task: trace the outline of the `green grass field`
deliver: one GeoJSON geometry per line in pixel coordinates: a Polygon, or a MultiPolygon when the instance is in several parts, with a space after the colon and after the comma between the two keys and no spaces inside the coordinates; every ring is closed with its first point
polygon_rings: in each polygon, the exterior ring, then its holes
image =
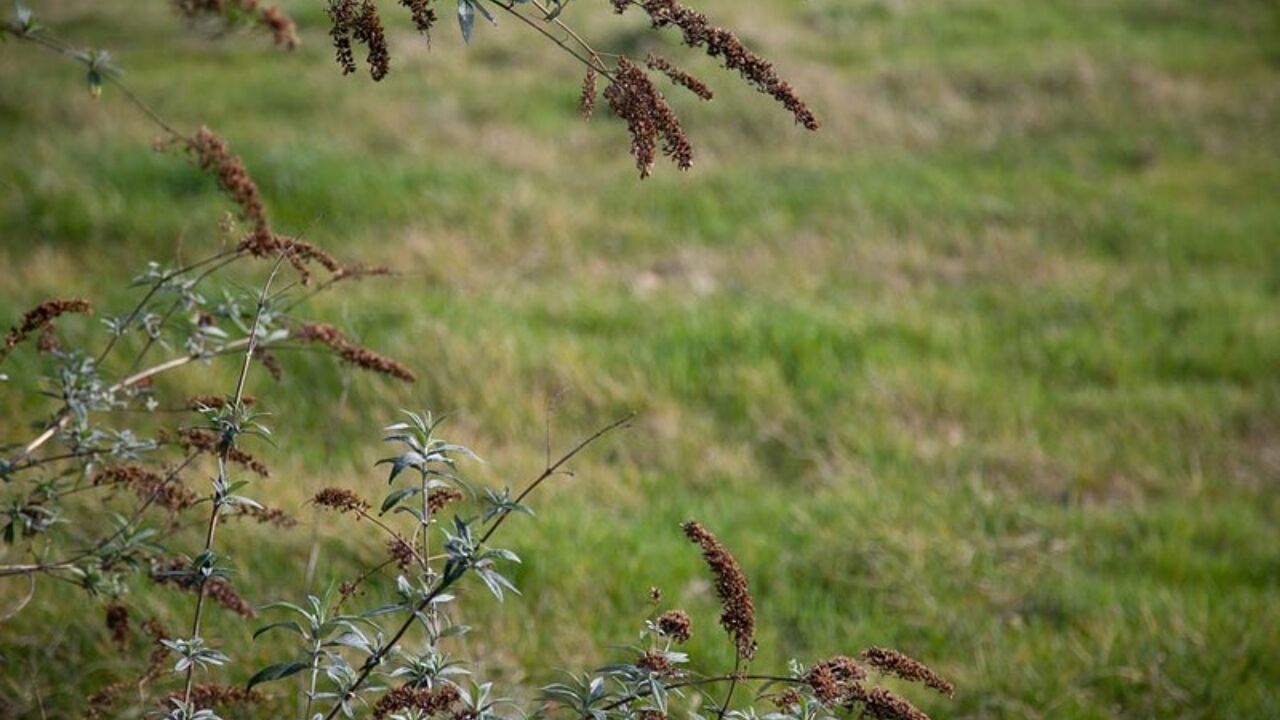
{"type": "MultiPolygon", "coordinates": [[[[162,3],[29,2],[60,37],[112,51],[132,87],[183,128],[214,127],[247,159],[279,229],[305,235],[343,257],[393,265],[407,276],[324,298],[312,312],[420,372],[412,388],[353,373],[316,354],[293,358],[281,385],[253,375],[249,391],[266,399],[280,448],[259,448],[276,475],[255,493],[303,520],[285,535],[244,525],[224,535],[244,592],[257,603],[338,578],[382,551],[370,527],[342,525],[302,503],[321,486],[346,485],[374,497],[384,485],[378,428],[404,406],[454,412],[450,434],[487,458],[473,478],[516,485],[542,468],[547,397],[559,396],[552,437],[561,447],[630,409],[640,412],[634,427],[591,451],[537,501],[538,518],[511,523],[507,542],[527,560],[515,577],[525,597],[500,605],[476,594],[465,652],[485,659],[486,674],[523,692],[555,677],[547,668],[591,668],[635,636],[652,584],[696,616],[695,652],[722,665],[732,660],[699,559],[677,524],[698,517],[732,546],[752,579],[762,628],[758,668],[888,644],[930,661],[960,687],[954,702],[910,695],[936,718],[1280,718],[1280,6],[1266,0],[828,0],[695,3],[774,60],[826,123],[818,135],[802,132],[785,112],[665,36],[663,50],[715,85],[713,104],[670,91],[701,156],[688,175],[661,164],[651,180],[637,180],[623,124],[601,111],[589,124],[575,116],[580,74],[570,59],[513,22],[480,27],[470,48],[443,22],[429,49],[396,12],[390,78],[342,77],[330,56],[321,0],[285,2],[302,27],[304,48],[284,55],[258,34],[211,39],[188,30],[162,3]]],[[[150,151],[156,131],[111,89],[93,102],[76,67],[27,44],[0,44],[0,326],[49,295],[84,295],[115,311],[137,296],[121,283],[150,261],[200,257],[220,242],[216,221],[230,206],[184,157],[150,151]]],[[[88,692],[137,670],[112,650],[97,606],[46,577],[30,607],[0,626],[0,715],[74,717],[88,692]]],[[[639,16],[612,17],[607,3],[581,1],[567,15],[606,46],[641,54],[655,42],[639,16]]],[[[281,658],[248,642],[252,626],[215,613],[209,631],[243,663],[227,681],[242,681],[254,663],[281,658]]],[[[29,438],[26,411],[51,406],[4,390],[0,439],[29,438]]],[[[190,616],[190,596],[137,594],[142,608],[178,623],[190,616]]],[[[209,372],[195,369],[170,382],[209,392],[209,372]]],[[[27,591],[22,580],[0,582],[5,608],[27,591]]]]}

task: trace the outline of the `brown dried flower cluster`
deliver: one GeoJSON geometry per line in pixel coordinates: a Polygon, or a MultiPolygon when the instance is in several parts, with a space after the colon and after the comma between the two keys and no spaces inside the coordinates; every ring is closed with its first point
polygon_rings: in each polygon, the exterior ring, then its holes
{"type": "Polygon", "coordinates": [[[140,687],[158,677],[165,669],[165,660],[169,652],[168,648],[162,644],[162,640],[169,639],[169,635],[156,618],[149,618],[143,622],[142,628],[153,641],[152,651],[149,656],[147,668],[131,682],[125,681],[114,682],[98,690],[88,697],[85,716],[91,720],[107,717],[109,712],[125,690],[131,686],[140,687]]]}
{"type": "Polygon", "coordinates": [[[654,621],[659,634],[672,640],[677,643],[687,642],[692,636],[692,620],[686,612],[677,609],[664,612],[654,621]]]}
{"type": "Polygon", "coordinates": [[[459,700],[458,688],[450,684],[442,684],[432,689],[414,688],[403,686],[389,691],[374,705],[372,717],[381,720],[400,710],[415,709],[421,712],[423,716],[430,716],[442,713],[459,700]]]}
{"type": "MultiPolygon", "coordinates": [[[[265,696],[257,690],[244,688],[236,686],[228,686],[212,684],[198,684],[192,686],[190,694],[190,702],[199,708],[222,708],[233,705],[259,704],[265,700],[265,696]]],[[[182,699],[185,694],[181,691],[176,691],[167,695],[160,703],[163,708],[170,708],[172,699],[182,699]]]]}
{"type": "Polygon", "coordinates": [[[830,707],[842,703],[855,685],[867,677],[867,672],[854,660],[846,656],[836,656],[815,664],[806,675],[805,681],[813,691],[818,700],[830,707]]]}
{"type": "Polygon", "coordinates": [[[430,6],[431,0],[400,0],[400,4],[410,11],[414,24],[417,30],[427,36],[437,20],[435,10],[430,6]]]}
{"type": "Polygon", "coordinates": [[[796,707],[800,704],[802,698],[798,690],[789,687],[771,698],[773,703],[779,710],[786,712],[796,707]]]}
{"type": "Polygon", "coordinates": [[[172,512],[180,512],[192,506],[199,500],[198,496],[187,488],[175,477],[168,478],[139,465],[128,464],[104,466],[96,471],[91,479],[94,486],[111,485],[118,485],[126,487],[144,501],[149,501],[172,512]]]}
{"type": "Polygon", "coordinates": [[[753,658],[756,648],[756,642],[754,638],[755,618],[754,602],[750,594],[747,579],[740,566],[728,550],[714,535],[698,522],[690,521],[682,525],[685,535],[702,548],[703,556],[713,575],[716,592],[721,601],[723,609],[720,619],[721,624],[734,640],[739,656],[745,659],[753,658]]]}
{"type": "Polygon", "coordinates": [[[296,519],[291,516],[282,509],[270,507],[260,507],[252,505],[242,505],[239,509],[237,515],[255,520],[258,524],[269,525],[280,528],[287,528],[294,527],[297,523],[296,519]]]}
{"type": "Polygon", "coordinates": [[[713,93],[708,86],[699,79],[679,68],[663,57],[650,53],[645,60],[648,68],[664,73],[674,84],[684,87],[702,99],[709,101],[713,99],[713,93]]]}
{"type": "Polygon", "coordinates": [[[310,280],[310,263],[319,264],[331,273],[339,272],[342,268],[341,264],[329,253],[310,242],[276,233],[264,226],[246,235],[237,246],[238,251],[246,252],[257,258],[273,258],[283,255],[300,275],[304,284],[310,280]]]}
{"type": "Polygon", "coordinates": [[[54,299],[43,302],[25,313],[18,324],[8,330],[0,347],[0,360],[8,355],[11,350],[25,340],[33,333],[51,328],[55,319],[62,315],[72,313],[91,313],[91,304],[86,300],[74,298],[72,299],[54,299]]]}
{"type": "Polygon", "coordinates": [[[300,43],[295,24],[277,5],[263,5],[257,0],[174,0],[174,5],[180,13],[190,19],[216,17],[229,22],[246,17],[270,32],[276,44],[289,50],[295,49],[300,43]]]}
{"type": "Polygon", "coordinates": [[[844,703],[850,708],[860,704],[862,717],[878,720],[929,720],[928,716],[905,699],[889,690],[877,687],[868,689],[860,685],[853,685],[844,703]]]}
{"type": "Polygon", "coordinates": [[[275,381],[279,382],[283,377],[283,368],[278,358],[268,350],[264,349],[254,354],[257,360],[259,361],[275,381]]]}
{"type": "Polygon", "coordinates": [[[598,76],[595,67],[589,67],[584,78],[579,103],[579,108],[581,116],[586,120],[590,120],[593,115],[598,92],[597,87],[598,76]]]}
{"type": "Polygon", "coordinates": [[[677,0],[612,0],[616,11],[622,13],[632,4],[639,5],[650,17],[655,28],[674,26],[682,30],[684,42],[691,47],[702,47],[710,57],[721,59],[726,68],[737,71],[743,78],[762,92],[771,96],[791,112],[799,123],[809,130],[816,130],[821,126],[815,115],[795,92],[792,86],[778,76],[771,63],[745,47],[739,38],[731,31],[711,25],[706,15],[681,5],[677,0]]]}
{"type": "Polygon", "coordinates": [[[442,510],[450,504],[463,500],[464,496],[462,492],[456,489],[452,488],[441,487],[432,489],[428,495],[428,509],[430,514],[434,514],[442,510]]]}
{"type": "MultiPolygon", "coordinates": [[[[196,451],[209,454],[219,454],[222,450],[222,443],[216,434],[210,431],[192,428],[186,428],[178,431],[178,445],[187,451],[196,451]]],[[[250,470],[261,477],[266,478],[270,477],[270,470],[266,465],[250,454],[236,447],[226,448],[226,456],[228,460],[250,470]]]]}
{"type": "Polygon", "coordinates": [[[894,649],[879,647],[869,647],[860,654],[860,658],[863,662],[881,673],[912,682],[918,682],[948,697],[954,697],[954,685],[924,664],[894,649]]]}
{"type": "Polygon", "coordinates": [[[284,256],[306,284],[310,276],[309,266],[313,263],[318,264],[331,273],[338,273],[343,267],[333,256],[310,242],[276,233],[270,226],[259,190],[240,157],[232,154],[226,141],[206,127],[202,127],[193,138],[187,140],[186,147],[195,157],[201,169],[214,175],[221,190],[227,194],[239,208],[241,216],[252,224],[252,228],[236,246],[236,250],[258,258],[273,258],[284,256]]]}
{"type": "Polygon", "coordinates": [[[635,662],[636,666],[658,676],[664,677],[668,677],[676,674],[676,668],[665,654],[654,651],[646,651],[635,662]]]}
{"type": "Polygon", "coordinates": [[[620,58],[614,80],[603,93],[614,113],[627,122],[628,131],[632,138],[631,153],[635,158],[642,177],[646,177],[651,173],[656,155],[658,138],[662,139],[662,151],[682,170],[689,170],[693,161],[693,148],[673,110],[645,72],[625,58],[620,58]]]}
{"type": "Polygon", "coordinates": [[[390,376],[411,383],[416,381],[416,376],[406,367],[400,363],[354,343],[332,325],[316,323],[302,324],[295,336],[301,341],[319,343],[327,346],[344,361],[365,369],[390,376]]]}
{"type": "Polygon", "coordinates": [[[195,157],[201,169],[214,175],[220,188],[238,205],[242,217],[254,225],[255,233],[270,233],[265,208],[257,187],[240,157],[231,153],[227,142],[207,127],[201,127],[194,137],[187,139],[186,147],[195,157]]]}
{"type": "Polygon", "coordinates": [[[386,546],[388,554],[392,560],[401,571],[408,571],[414,564],[417,560],[417,555],[412,547],[401,538],[397,537],[387,541],[386,546]]]}
{"type": "MultiPolygon", "coordinates": [[[[181,558],[154,561],[150,576],[153,582],[163,585],[168,584],[186,591],[198,592],[200,588],[199,580],[186,570],[190,562],[181,558]]],[[[254,618],[257,614],[255,609],[241,596],[226,578],[218,577],[210,577],[204,583],[204,592],[225,608],[245,618],[254,618]]]]}
{"type": "Polygon", "coordinates": [[[369,509],[370,504],[351,490],[333,487],[321,489],[311,500],[314,504],[334,510],[340,513],[351,513],[360,514],[369,509]]]}
{"type": "Polygon", "coordinates": [[[661,603],[663,595],[661,588],[655,586],[651,586],[648,594],[649,602],[656,604],[661,603]]]}
{"type": "Polygon", "coordinates": [[[129,613],[125,606],[116,602],[112,602],[106,606],[105,617],[105,624],[111,634],[112,641],[121,649],[125,648],[128,644],[129,622],[129,613]]]}
{"type": "Polygon", "coordinates": [[[363,279],[367,277],[388,276],[395,274],[390,268],[382,266],[369,266],[359,263],[352,263],[341,267],[329,277],[329,282],[334,283],[342,281],[363,279]]]}
{"type": "MultiPolygon", "coordinates": [[[[384,30],[376,6],[372,0],[364,0],[358,4],[355,0],[331,0],[328,10],[332,24],[330,32],[336,51],[337,60],[344,74],[355,73],[356,67],[352,42],[364,43],[368,51],[366,60],[373,80],[380,81],[389,72],[390,58],[384,30]]],[[[419,21],[415,11],[415,24],[419,21]]]]}
{"type": "MultiPolygon", "coordinates": [[[[220,409],[226,407],[231,404],[231,400],[224,396],[205,394],[188,397],[184,406],[189,410],[196,411],[203,409],[220,409]]],[[[246,407],[250,407],[256,404],[256,398],[250,395],[244,395],[241,399],[241,404],[246,407]]]]}

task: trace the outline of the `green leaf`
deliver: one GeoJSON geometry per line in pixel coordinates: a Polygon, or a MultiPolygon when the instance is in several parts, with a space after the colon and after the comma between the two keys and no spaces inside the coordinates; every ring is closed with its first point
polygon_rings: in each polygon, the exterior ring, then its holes
{"type": "Polygon", "coordinates": [[[380,514],[384,514],[394,507],[405,498],[421,492],[421,489],[418,485],[399,489],[389,494],[383,502],[380,510],[380,514]]]}
{"type": "Polygon", "coordinates": [[[311,664],[293,661],[274,664],[262,669],[246,682],[246,689],[251,689],[256,685],[281,679],[310,668],[311,664]]]}

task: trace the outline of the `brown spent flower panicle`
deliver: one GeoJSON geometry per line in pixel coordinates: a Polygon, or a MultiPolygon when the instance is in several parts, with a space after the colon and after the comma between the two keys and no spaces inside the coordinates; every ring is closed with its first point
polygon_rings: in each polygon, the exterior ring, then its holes
{"type": "MultiPolygon", "coordinates": [[[[187,451],[196,451],[208,454],[217,454],[222,450],[220,441],[217,435],[211,431],[191,428],[178,430],[178,445],[187,451]]],[[[266,465],[250,454],[236,447],[229,447],[227,451],[227,459],[234,463],[246,468],[263,478],[270,478],[270,470],[266,465]]]]}
{"type": "Polygon", "coordinates": [[[631,153],[635,159],[642,178],[651,174],[656,154],[658,137],[662,139],[662,150],[682,171],[691,168],[694,154],[692,146],[673,110],[645,72],[624,57],[619,59],[615,78],[603,94],[615,114],[627,122],[628,131],[632,138],[631,153]]]}
{"type": "Polygon", "coordinates": [[[417,555],[411,546],[400,537],[397,537],[387,541],[386,546],[387,552],[390,558],[397,566],[402,571],[408,571],[416,561],[417,555]]]}
{"type": "Polygon", "coordinates": [[[675,609],[664,612],[655,621],[655,625],[659,634],[672,640],[677,643],[687,642],[692,636],[692,621],[689,615],[683,610],[675,609]]]}
{"type": "Polygon", "coordinates": [[[129,628],[129,612],[124,605],[113,601],[107,605],[105,612],[105,624],[110,632],[113,643],[119,648],[123,649],[127,647],[129,628]]]}
{"type": "Polygon", "coordinates": [[[701,547],[704,559],[714,576],[716,593],[722,604],[721,624],[733,639],[739,656],[744,659],[750,659],[754,656],[757,645],[754,638],[755,620],[754,602],[750,594],[747,579],[737,562],[725,546],[708,530],[695,520],[683,524],[683,531],[688,538],[701,547]]]}
{"type": "Polygon", "coordinates": [[[463,500],[464,496],[462,492],[453,488],[440,487],[430,490],[428,497],[428,511],[433,515],[453,503],[463,500]]]}
{"type": "Polygon", "coordinates": [[[261,525],[269,525],[279,528],[290,528],[296,526],[297,520],[282,509],[270,507],[260,507],[252,505],[241,505],[235,516],[251,518],[261,525]]]}
{"type": "Polygon", "coordinates": [[[368,52],[366,61],[369,66],[371,78],[375,81],[380,81],[389,73],[390,57],[381,20],[373,0],[363,0],[359,14],[352,29],[352,36],[358,41],[366,45],[368,52]]]}
{"type": "MultiPolygon", "coordinates": [[[[181,557],[155,561],[151,571],[151,581],[161,585],[171,585],[185,591],[198,592],[200,587],[199,580],[187,570],[189,562],[181,557]]],[[[225,608],[245,618],[254,618],[257,614],[253,606],[244,599],[227,579],[222,577],[209,577],[204,583],[205,593],[225,608]]]]}
{"type": "Polygon", "coordinates": [[[710,88],[702,81],[676,66],[664,57],[649,53],[646,59],[646,65],[651,69],[665,74],[674,84],[684,87],[703,100],[709,101],[713,99],[714,95],[710,88]]]}
{"type": "Polygon", "coordinates": [[[905,699],[886,689],[877,687],[869,689],[857,684],[851,686],[845,703],[851,710],[855,704],[861,704],[861,716],[875,720],[930,720],[928,716],[905,699]]]}
{"type": "Polygon", "coordinates": [[[299,328],[296,337],[303,342],[312,342],[322,344],[328,347],[344,361],[370,371],[391,376],[409,383],[416,382],[416,376],[406,367],[400,363],[354,343],[332,325],[317,323],[306,323],[299,328]]]}
{"type": "Polygon", "coordinates": [[[660,677],[669,677],[676,674],[676,670],[674,666],[666,655],[662,653],[654,651],[646,651],[636,660],[635,665],[640,668],[660,677]]]}
{"type": "Polygon", "coordinates": [[[273,258],[283,255],[300,276],[304,285],[310,281],[310,263],[319,264],[331,273],[341,272],[342,266],[333,256],[310,242],[276,233],[264,225],[247,234],[237,246],[238,251],[246,252],[257,258],[273,258]]]}
{"type": "Polygon", "coordinates": [[[295,49],[300,43],[295,24],[278,6],[261,4],[258,0],[174,0],[173,4],[179,13],[192,20],[214,17],[230,22],[238,18],[246,18],[270,32],[276,45],[289,50],[295,49]]]}
{"type": "Polygon", "coordinates": [[[357,14],[356,0],[330,0],[328,11],[332,25],[330,32],[331,40],[335,48],[336,59],[341,68],[344,75],[354,74],[357,70],[352,43],[352,36],[357,14]]]}
{"type": "MultiPolygon", "coordinates": [[[[199,411],[203,409],[221,409],[226,407],[231,404],[230,399],[224,396],[213,395],[209,394],[202,394],[188,397],[185,404],[186,408],[193,411],[199,411]]],[[[241,399],[241,404],[246,407],[250,407],[256,404],[256,399],[254,396],[245,394],[241,399]]]]}
{"type": "Polygon", "coordinates": [[[262,365],[277,383],[283,378],[283,368],[278,358],[268,350],[264,349],[255,353],[255,359],[262,364],[262,365]]]}
{"type": "Polygon", "coordinates": [[[142,630],[152,639],[152,649],[149,656],[147,667],[132,682],[120,681],[109,684],[90,695],[87,700],[86,717],[92,720],[108,717],[109,712],[126,689],[133,687],[140,687],[160,676],[166,667],[165,660],[170,651],[161,641],[171,638],[168,633],[155,617],[150,617],[142,623],[142,630]]]}
{"type": "Polygon", "coordinates": [[[867,677],[867,672],[854,660],[846,656],[836,656],[815,664],[805,676],[805,681],[813,691],[818,700],[829,707],[842,703],[855,685],[867,677]]]}
{"type": "Polygon", "coordinates": [[[321,490],[311,499],[314,504],[342,513],[349,513],[360,514],[370,509],[370,504],[351,490],[343,488],[329,487],[321,490]]]}
{"type": "Polygon", "coordinates": [[[864,650],[860,655],[860,659],[867,665],[884,674],[889,675],[911,682],[918,682],[948,697],[954,697],[955,688],[953,684],[924,664],[894,649],[873,646],[864,650]]]}
{"type": "Polygon", "coordinates": [[[256,232],[269,233],[266,211],[257,187],[240,157],[231,153],[227,142],[207,127],[201,127],[194,137],[187,139],[186,147],[195,157],[201,169],[213,175],[222,191],[226,193],[240,209],[241,217],[252,223],[256,232]]]}
{"type": "Polygon", "coordinates": [[[87,300],[76,298],[65,299],[58,298],[46,301],[27,311],[16,325],[10,328],[4,336],[3,344],[0,348],[0,360],[8,355],[10,351],[37,331],[42,331],[51,327],[55,319],[62,315],[72,313],[90,313],[93,307],[87,300]]]}
{"type": "Polygon", "coordinates": [[[167,478],[142,466],[131,464],[124,465],[110,465],[99,468],[93,475],[91,481],[94,486],[115,485],[126,487],[141,499],[173,512],[180,512],[194,505],[200,498],[193,492],[184,486],[177,477],[167,478]]]}
{"type": "Polygon", "coordinates": [[[450,684],[442,684],[430,689],[414,688],[403,686],[389,691],[374,705],[372,717],[381,720],[400,710],[417,709],[425,716],[440,715],[460,699],[457,688],[450,684]]]}
{"type": "Polygon", "coordinates": [[[437,16],[434,9],[430,6],[431,0],[400,0],[400,4],[410,10],[413,22],[418,32],[427,36],[437,20],[437,16]]]}
{"type": "Polygon", "coordinates": [[[791,686],[771,698],[776,708],[784,712],[788,711],[798,706],[802,699],[800,692],[791,686]]]}
{"type": "Polygon", "coordinates": [[[810,130],[819,130],[820,122],[804,101],[798,97],[791,85],[779,77],[771,63],[745,47],[739,38],[729,30],[711,25],[706,15],[681,5],[677,0],[612,0],[616,12],[621,13],[634,3],[648,14],[655,28],[674,26],[682,31],[685,45],[703,48],[707,55],[721,60],[726,68],[737,71],[742,78],[762,92],[771,96],[792,113],[798,123],[810,130]]]}
{"type": "MultiPolygon", "coordinates": [[[[254,689],[246,689],[242,687],[211,684],[198,684],[192,686],[190,694],[190,702],[199,708],[223,708],[235,705],[249,705],[261,703],[266,699],[262,693],[254,689]]],[[[174,691],[165,696],[158,704],[163,708],[170,709],[172,700],[184,698],[183,691],[174,691]]]]}
{"type": "Polygon", "coordinates": [[[595,66],[590,66],[585,74],[579,101],[579,108],[580,114],[584,120],[590,120],[593,115],[598,93],[597,86],[598,75],[595,66]]]}

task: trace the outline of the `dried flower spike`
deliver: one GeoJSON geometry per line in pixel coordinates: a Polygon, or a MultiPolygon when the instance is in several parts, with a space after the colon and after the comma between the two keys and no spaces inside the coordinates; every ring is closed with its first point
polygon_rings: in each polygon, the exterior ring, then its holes
{"type": "Polygon", "coordinates": [[[655,621],[655,625],[659,634],[672,640],[677,643],[687,642],[692,636],[692,622],[690,616],[682,610],[670,610],[659,616],[655,621]]]}
{"type": "Polygon", "coordinates": [[[55,319],[62,315],[70,313],[91,313],[91,304],[84,299],[73,298],[71,299],[56,299],[45,301],[25,313],[18,324],[8,330],[0,347],[0,359],[4,358],[10,351],[37,331],[43,331],[51,326],[55,319]]]}
{"type": "Polygon", "coordinates": [[[726,68],[737,71],[746,81],[762,92],[771,96],[793,114],[797,122],[810,130],[816,130],[821,126],[815,115],[797,95],[791,85],[780,78],[771,63],[745,47],[739,38],[729,30],[711,25],[705,15],[682,5],[676,0],[613,0],[616,11],[620,13],[632,4],[639,5],[649,16],[655,28],[674,26],[682,31],[685,44],[691,47],[702,47],[710,57],[721,59],[726,68]]]}
{"type": "Polygon", "coordinates": [[[354,343],[332,325],[316,323],[309,323],[301,326],[295,336],[301,341],[319,343],[328,347],[343,360],[364,369],[383,374],[411,383],[416,381],[416,376],[406,367],[400,363],[354,343]]]}
{"type": "Polygon", "coordinates": [[[721,624],[733,639],[739,656],[745,659],[753,658],[756,648],[756,642],[754,638],[755,618],[754,602],[750,594],[747,579],[737,562],[723,544],[709,531],[695,520],[683,524],[684,535],[702,548],[703,556],[714,577],[716,592],[722,604],[721,624]]]}
{"type": "Polygon", "coordinates": [[[663,73],[675,84],[685,88],[704,100],[710,101],[714,97],[713,93],[707,85],[697,78],[682,70],[671,63],[666,58],[650,53],[646,59],[646,64],[649,68],[663,73]]]}
{"type": "Polygon", "coordinates": [[[912,682],[918,682],[948,697],[953,697],[955,690],[954,685],[924,664],[896,650],[880,647],[869,647],[859,655],[862,661],[879,672],[912,682]]]}

